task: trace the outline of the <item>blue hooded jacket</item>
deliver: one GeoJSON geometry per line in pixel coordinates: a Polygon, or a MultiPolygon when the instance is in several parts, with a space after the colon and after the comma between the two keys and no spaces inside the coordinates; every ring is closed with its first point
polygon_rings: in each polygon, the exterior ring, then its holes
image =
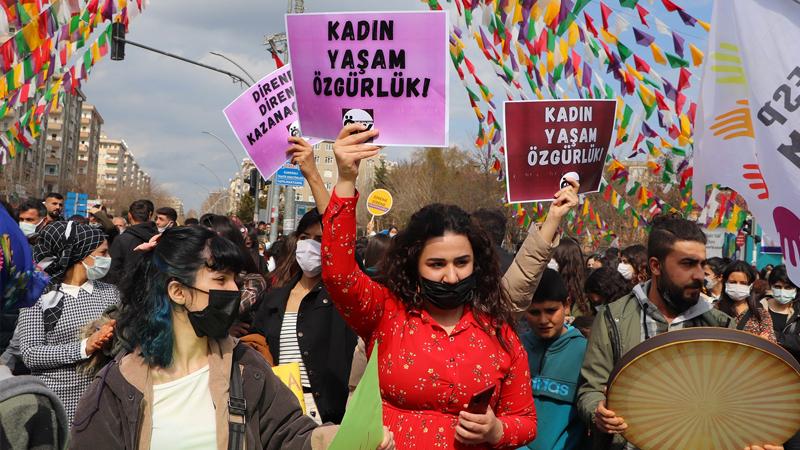
{"type": "Polygon", "coordinates": [[[554,341],[550,342],[541,339],[531,330],[520,337],[527,352],[532,381],[532,386],[537,416],[537,438],[522,449],[549,450],[560,450],[581,449],[587,447],[587,428],[578,415],[576,400],[580,372],[587,344],[587,340],[578,329],[567,326],[561,336],[554,341]]]}

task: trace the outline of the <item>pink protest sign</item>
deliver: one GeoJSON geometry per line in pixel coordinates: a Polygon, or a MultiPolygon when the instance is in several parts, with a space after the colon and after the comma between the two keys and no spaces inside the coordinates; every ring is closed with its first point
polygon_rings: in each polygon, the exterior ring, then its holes
{"type": "MultiPolygon", "coordinates": [[[[295,93],[290,67],[287,65],[267,75],[243,93],[224,109],[223,112],[238,139],[264,178],[269,178],[287,161],[286,152],[289,146],[288,139],[290,135],[301,136],[295,93]]],[[[320,140],[306,138],[312,146],[320,140]]]]}
{"type": "Polygon", "coordinates": [[[448,145],[448,40],[446,11],[428,12],[383,12],[312,14],[286,15],[286,26],[300,118],[306,133],[325,139],[335,139],[344,124],[358,122],[381,131],[374,143],[382,145],[443,147],[448,145]]]}

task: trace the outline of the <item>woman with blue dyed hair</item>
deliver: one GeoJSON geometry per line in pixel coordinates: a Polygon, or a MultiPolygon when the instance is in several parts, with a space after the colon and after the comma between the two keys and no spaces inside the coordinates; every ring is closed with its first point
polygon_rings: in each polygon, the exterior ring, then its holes
{"type": "Polygon", "coordinates": [[[337,427],[317,427],[313,421],[303,414],[293,393],[275,377],[266,361],[258,352],[230,337],[227,331],[238,315],[240,294],[234,278],[242,266],[240,250],[232,242],[203,226],[169,228],[157,239],[151,240],[149,252],[122,287],[122,312],[118,322],[118,334],[126,350],[100,372],[81,400],[72,428],[71,448],[136,449],[276,449],[325,448],[337,427]]]}

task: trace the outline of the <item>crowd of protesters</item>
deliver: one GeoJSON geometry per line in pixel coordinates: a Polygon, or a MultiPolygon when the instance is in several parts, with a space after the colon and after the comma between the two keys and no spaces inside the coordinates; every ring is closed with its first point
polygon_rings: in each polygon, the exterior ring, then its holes
{"type": "MultiPolygon", "coordinates": [[[[0,382],[30,380],[29,391],[47,397],[30,412],[7,419],[0,393],[0,448],[35,448],[37,439],[52,438],[52,448],[164,449],[327,448],[344,417],[350,395],[376,349],[385,433],[379,449],[508,448],[550,449],[635,448],[625,440],[626,421],[606,406],[605,385],[618,360],[641,341],[673,330],[700,326],[738,328],[783,346],[796,357],[800,354],[798,291],[782,265],[760,274],[746,262],[706,257],[706,236],[696,223],[669,214],[654,219],[646,242],[587,255],[578,241],[561,232],[562,221],[579,202],[577,181],[555,193],[545,221],[532,225],[522,243],[507,246],[506,216],[502,208],[467,211],[453,205],[425,204],[402,226],[375,233],[374,224],[356,224],[358,163],[380,152],[371,141],[380,131],[350,123],[334,144],[339,180],[329,192],[316,169],[312,147],[301,138],[291,137],[286,155],[301,168],[318,206],[304,215],[296,227],[272,243],[265,240],[273,223],[244,224],[238,217],[209,214],[181,221],[175,210],[144,199],[131,203],[124,215],[112,216],[100,204],[90,209],[88,217],[63,217],[64,197],[56,193],[0,208],[0,231],[15,247],[15,259],[5,256],[1,282],[21,288],[4,290],[0,334],[0,382]],[[298,364],[302,396],[297,396],[272,373],[272,365],[298,364]],[[51,418],[49,432],[31,432],[43,415],[51,418]],[[479,392],[488,399],[479,407],[472,405],[479,392]]],[[[752,442],[752,449],[798,448],[797,437],[787,442],[752,442]]]]}

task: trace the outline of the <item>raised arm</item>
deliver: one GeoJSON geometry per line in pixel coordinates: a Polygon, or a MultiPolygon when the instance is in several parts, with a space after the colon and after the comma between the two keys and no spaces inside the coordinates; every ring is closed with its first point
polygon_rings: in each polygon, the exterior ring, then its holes
{"type": "Polygon", "coordinates": [[[341,312],[344,319],[364,340],[368,340],[383,314],[386,302],[391,296],[384,286],[374,281],[360,270],[355,257],[356,225],[356,208],[358,196],[355,190],[355,184],[360,160],[377,154],[379,147],[363,143],[378,134],[375,130],[353,134],[363,130],[359,124],[351,124],[343,129],[334,145],[334,151],[337,161],[339,177],[329,204],[323,216],[322,277],[325,285],[334,303],[341,312]]]}
{"type": "Polygon", "coordinates": [[[518,312],[523,312],[529,307],[533,296],[545,267],[551,258],[554,249],[559,243],[557,233],[560,225],[566,215],[578,202],[577,194],[579,187],[578,183],[572,180],[568,180],[571,185],[560,190],[555,195],[546,219],[540,229],[535,223],[531,225],[526,238],[523,244],[503,278],[503,284],[518,312]]]}
{"type": "Polygon", "coordinates": [[[111,239],[120,233],[113,222],[104,211],[99,208],[94,207],[88,211],[101,223],[101,227],[106,234],[111,239]]]}
{"type": "Polygon", "coordinates": [[[315,201],[317,209],[320,214],[324,213],[330,201],[330,194],[325,187],[324,182],[317,168],[312,146],[307,141],[302,138],[293,136],[289,138],[290,147],[287,151],[287,156],[291,157],[291,162],[298,165],[304,177],[308,183],[315,201]]]}

